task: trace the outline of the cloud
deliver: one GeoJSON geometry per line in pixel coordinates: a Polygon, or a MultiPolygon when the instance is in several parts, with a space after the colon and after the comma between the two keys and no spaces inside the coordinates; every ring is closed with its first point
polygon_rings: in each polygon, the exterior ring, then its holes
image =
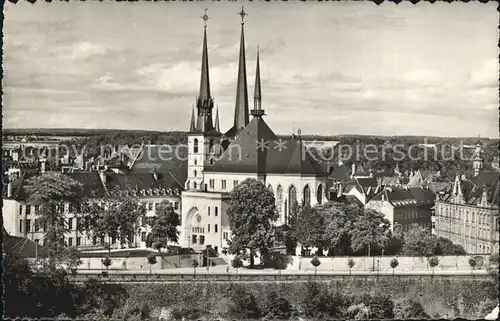
{"type": "Polygon", "coordinates": [[[480,67],[470,73],[470,81],[473,87],[479,87],[496,88],[498,87],[499,71],[499,64],[498,59],[488,59],[490,60],[483,61],[480,67]]]}

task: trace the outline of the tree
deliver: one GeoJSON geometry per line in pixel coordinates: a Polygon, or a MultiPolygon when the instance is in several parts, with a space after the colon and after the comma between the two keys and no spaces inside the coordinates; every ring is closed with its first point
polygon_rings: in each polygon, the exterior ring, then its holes
{"type": "Polygon", "coordinates": [[[402,250],[402,255],[414,256],[421,257],[427,257],[433,256],[436,248],[436,244],[432,234],[431,234],[429,230],[422,227],[417,224],[413,224],[409,230],[405,233],[404,238],[402,250]]]}
{"type": "Polygon", "coordinates": [[[354,268],[355,262],[352,258],[349,258],[347,264],[349,268],[350,276],[351,274],[353,266],[354,268]]]}
{"type": "Polygon", "coordinates": [[[476,260],[472,257],[470,258],[469,258],[468,262],[471,268],[471,274],[477,264],[476,260]]]}
{"type": "Polygon", "coordinates": [[[147,256],[148,263],[150,267],[150,274],[152,274],[152,265],[156,264],[157,262],[157,258],[155,254],[151,253],[147,256]]]}
{"type": "Polygon", "coordinates": [[[66,175],[56,172],[46,172],[44,174],[30,178],[27,182],[24,188],[29,197],[27,202],[39,205],[40,223],[44,228],[45,236],[47,242],[49,261],[49,269],[55,270],[57,261],[67,254],[66,250],[65,237],[69,230],[65,220],[64,206],[69,203],[77,204],[82,202],[81,194],[82,188],[82,184],[66,175]]]}
{"type": "Polygon", "coordinates": [[[351,248],[355,253],[363,249],[367,249],[368,256],[370,256],[370,252],[374,250],[380,250],[384,248],[389,239],[389,233],[390,223],[384,216],[384,214],[374,210],[365,208],[363,211],[363,215],[359,215],[354,221],[350,230],[351,248]]]}
{"type": "Polygon", "coordinates": [[[398,260],[396,259],[398,258],[394,258],[390,261],[390,265],[393,270],[393,276],[395,272],[395,269],[399,264],[398,260]]]}
{"type": "Polygon", "coordinates": [[[196,276],[196,269],[199,265],[199,262],[195,259],[194,258],[192,262],[193,272],[194,274],[192,275],[196,276]]]}
{"type": "Polygon", "coordinates": [[[237,274],[239,268],[243,267],[243,262],[240,256],[238,255],[231,261],[231,265],[232,267],[237,269],[237,274]]]}
{"type": "Polygon", "coordinates": [[[177,228],[181,223],[179,214],[176,213],[172,205],[169,201],[162,201],[160,205],[156,207],[155,212],[157,218],[153,224],[151,232],[148,236],[148,246],[153,245],[155,249],[159,250],[160,254],[162,248],[167,248],[170,242],[174,243],[178,243],[179,234],[177,228]]]}
{"type": "Polygon", "coordinates": [[[250,266],[254,267],[254,256],[257,250],[260,252],[263,263],[267,260],[269,251],[275,243],[275,232],[272,223],[277,220],[278,214],[273,193],[259,181],[255,179],[248,178],[234,188],[231,194],[231,202],[228,211],[229,222],[232,235],[229,244],[229,251],[233,254],[239,254],[248,250],[250,253],[250,266]]]}
{"type": "Polygon", "coordinates": [[[315,268],[315,277],[317,274],[317,268],[321,263],[322,262],[318,259],[317,255],[316,257],[315,255],[311,261],[311,263],[315,268]]]}
{"type": "Polygon", "coordinates": [[[330,202],[323,205],[320,211],[325,211],[325,232],[324,236],[328,241],[331,248],[338,250],[340,255],[351,254],[351,240],[350,231],[354,223],[359,216],[363,214],[363,210],[356,204],[351,204],[335,202],[330,202]]]}
{"type": "Polygon", "coordinates": [[[405,319],[422,319],[420,320],[430,319],[430,317],[425,311],[420,303],[408,298],[404,298],[395,302],[394,307],[394,319],[404,320],[405,319]]]}
{"type": "MultiPolygon", "coordinates": [[[[135,194],[135,191],[128,187],[121,188],[115,187],[106,198],[99,202],[94,202],[88,206],[86,215],[86,221],[94,236],[102,238],[106,236],[112,240],[119,240],[120,245],[124,245],[127,241],[132,241],[133,236],[139,232],[138,220],[144,217],[146,213],[145,205],[139,201],[135,194]]],[[[110,251],[110,247],[107,249],[110,251]]]]}
{"type": "Polygon", "coordinates": [[[429,264],[432,269],[434,275],[434,268],[439,264],[439,260],[438,257],[434,256],[432,257],[428,260],[428,262],[429,264]]]}
{"type": "Polygon", "coordinates": [[[104,266],[105,266],[107,271],[109,270],[109,266],[112,264],[112,260],[111,259],[107,254],[101,261],[104,266]]]}

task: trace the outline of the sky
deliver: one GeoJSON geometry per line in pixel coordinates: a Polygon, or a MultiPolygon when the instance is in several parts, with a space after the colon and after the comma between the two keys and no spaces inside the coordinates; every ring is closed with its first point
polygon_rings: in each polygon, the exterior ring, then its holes
{"type": "Polygon", "coordinates": [[[47,3],[40,1],[34,4],[6,2],[4,9],[4,73],[3,120],[5,128],[96,128],[168,130],[189,130],[191,110],[199,89],[204,8],[210,17],[207,27],[211,91],[220,114],[222,132],[233,124],[241,17],[237,15],[243,3],[248,14],[245,18],[245,32],[249,101],[252,109],[257,45],[260,49],[262,92],[262,107],[266,112],[265,120],[277,134],[290,134],[299,127],[303,134],[335,135],[342,134],[464,136],[498,137],[498,14],[494,3],[402,3],[398,5],[386,1],[379,6],[369,2],[278,3],[220,2],[69,2],[47,3]]]}

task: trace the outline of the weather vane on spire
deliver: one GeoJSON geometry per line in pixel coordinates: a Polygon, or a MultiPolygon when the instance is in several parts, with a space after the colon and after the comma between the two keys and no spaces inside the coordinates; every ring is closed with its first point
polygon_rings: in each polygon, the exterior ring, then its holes
{"type": "Polygon", "coordinates": [[[208,26],[207,25],[207,20],[211,19],[210,18],[207,14],[207,10],[209,9],[205,8],[204,11],[204,15],[200,17],[204,20],[204,27],[208,26]]]}
{"type": "Polygon", "coordinates": [[[242,22],[240,23],[244,24],[244,17],[249,14],[245,13],[243,5],[242,8],[240,12],[238,14],[241,16],[242,22]]]}

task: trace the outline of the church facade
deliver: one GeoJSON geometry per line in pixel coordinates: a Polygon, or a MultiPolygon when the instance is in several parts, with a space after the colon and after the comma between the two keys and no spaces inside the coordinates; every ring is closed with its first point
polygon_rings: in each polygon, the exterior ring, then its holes
{"type": "Polygon", "coordinates": [[[265,113],[262,107],[262,98],[260,76],[260,60],[258,52],[257,57],[253,110],[249,111],[243,18],[245,14],[242,8],[242,15],[238,74],[233,126],[223,133],[220,128],[218,109],[213,119],[214,102],[210,89],[209,66],[206,25],[204,31],[203,39],[201,73],[199,94],[196,100],[196,108],[192,110],[190,128],[188,136],[188,155],[187,178],[182,198],[181,226],[179,244],[184,247],[190,247],[196,250],[203,250],[209,245],[219,253],[228,246],[231,233],[227,213],[231,201],[230,192],[241,182],[248,178],[258,179],[274,194],[279,216],[278,224],[286,224],[290,213],[295,203],[312,205],[327,202],[328,180],[328,172],[312,157],[307,152],[299,133],[290,137],[278,137],[264,120],[265,113]]]}

